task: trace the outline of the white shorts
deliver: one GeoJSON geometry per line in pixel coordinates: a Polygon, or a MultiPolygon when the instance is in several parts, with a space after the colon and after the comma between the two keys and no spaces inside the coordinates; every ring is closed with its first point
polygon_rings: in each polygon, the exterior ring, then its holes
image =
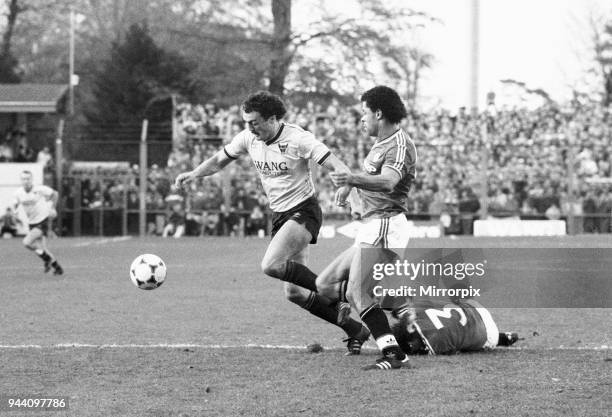
{"type": "Polygon", "coordinates": [[[487,335],[487,339],[483,345],[483,349],[488,350],[493,350],[498,345],[499,337],[499,332],[498,328],[489,311],[481,305],[481,304],[474,300],[470,299],[471,300],[465,300],[465,302],[475,308],[484,323],[487,335]]]}
{"type": "Polygon", "coordinates": [[[409,242],[409,224],[405,214],[401,213],[391,217],[382,219],[378,218],[367,219],[363,221],[355,239],[355,245],[358,246],[363,243],[392,250],[402,257],[409,242]]]}

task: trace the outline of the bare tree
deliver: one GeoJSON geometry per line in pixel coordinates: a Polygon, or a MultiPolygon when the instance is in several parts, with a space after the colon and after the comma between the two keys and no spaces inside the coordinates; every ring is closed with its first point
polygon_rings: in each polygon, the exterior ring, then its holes
{"type": "Polygon", "coordinates": [[[410,107],[414,107],[419,93],[419,84],[423,70],[431,68],[434,58],[432,54],[426,52],[419,48],[407,46],[407,47],[390,48],[384,56],[383,61],[384,70],[394,78],[404,80],[405,84],[404,95],[406,101],[410,107]]]}
{"type": "Polygon", "coordinates": [[[13,55],[11,50],[12,46],[13,36],[17,22],[18,16],[27,10],[27,6],[18,0],[6,0],[6,7],[7,11],[6,16],[6,26],[2,38],[2,44],[0,50],[0,82],[16,83],[20,81],[20,78],[17,72],[18,61],[13,55]]]}
{"type": "Polygon", "coordinates": [[[270,91],[277,94],[283,94],[284,86],[284,81],[286,77],[293,57],[293,53],[290,49],[292,41],[291,36],[291,12],[292,0],[272,0],[272,11],[274,26],[274,30],[271,42],[271,56],[269,74],[270,83],[269,88],[270,91]]]}
{"type": "MultiPolygon", "coordinates": [[[[435,19],[409,8],[392,8],[385,2],[378,0],[371,0],[361,5],[362,9],[359,17],[352,17],[330,15],[311,23],[307,32],[299,33],[292,30],[290,20],[274,20],[273,56],[282,56],[285,71],[270,70],[270,90],[282,95],[288,68],[295,57],[306,47],[316,43],[330,51],[340,52],[343,58],[342,63],[351,66],[363,74],[370,73],[369,64],[375,59],[383,60],[391,56],[403,60],[406,65],[407,58],[412,56],[410,50],[416,50],[410,45],[397,43],[397,39],[403,39],[407,31],[416,26],[422,25],[435,19]],[[291,42],[287,41],[287,33],[291,33],[291,42]],[[285,26],[277,29],[277,23],[285,26]]],[[[410,76],[417,77],[408,81],[414,88],[418,83],[418,75],[422,69],[427,67],[432,63],[430,54],[421,53],[421,58],[415,68],[417,73],[411,72],[410,76]]],[[[291,6],[291,0],[283,0],[283,7],[291,6]]],[[[279,2],[272,2],[274,15],[279,2]]]]}
{"type": "MultiPolygon", "coordinates": [[[[393,39],[401,39],[405,32],[432,19],[425,15],[408,8],[398,8],[392,9],[385,3],[379,0],[371,0],[366,3],[356,3],[361,8],[359,17],[340,15],[323,15],[321,19],[310,22],[306,31],[298,31],[293,27],[292,16],[293,0],[271,0],[270,3],[258,1],[233,0],[232,7],[222,4],[215,4],[215,15],[209,20],[207,25],[200,25],[197,32],[193,26],[175,29],[177,35],[235,47],[240,45],[257,54],[259,59],[265,58],[267,62],[266,69],[269,90],[278,94],[284,94],[287,76],[294,62],[308,62],[301,53],[309,47],[314,47],[340,55],[339,62],[352,67],[358,72],[367,73],[370,62],[391,47],[393,39]],[[270,6],[271,16],[264,11],[270,6]]],[[[325,3],[313,1],[313,6],[322,9],[325,3]]]]}
{"type": "Polygon", "coordinates": [[[398,85],[409,76],[410,91],[405,92],[408,98],[417,94],[419,73],[430,64],[429,56],[421,51],[421,60],[414,61],[410,49],[414,49],[404,35],[415,26],[426,24],[430,18],[409,8],[392,6],[380,0],[354,3],[356,12],[350,14],[328,12],[324,0],[309,0],[306,4],[319,12],[307,21],[303,18],[296,23],[292,12],[296,6],[292,0],[51,0],[40,2],[29,0],[5,0],[21,4],[30,1],[26,19],[20,19],[13,45],[24,73],[24,79],[52,82],[63,82],[67,69],[69,11],[72,6],[77,14],[76,39],[76,71],[81,77],[80,92],[87,90],[88,79],[109,55],[113,42],[120,42],[130,25],[146,22],[157,44],[165,49],[174,50],[187,59],[196,62],[192,76],[197,80],[199,100],[214,100],[227,105],[254,88],[268,88],[278,94],[285,94],[287,80],[291,81],[291,88],[302,91],[311,90],[311,77],[301,78],[304,69],[316,70],[324,62],[326,71],[316,71],[316,76],[326,78],[316,85],[334,89],[339,85],[354,86],[359,79],[374,79],[371,70],[372,62],[380,61],[396,50],[400,49],[411,73],[397,71],[398,85]]]}

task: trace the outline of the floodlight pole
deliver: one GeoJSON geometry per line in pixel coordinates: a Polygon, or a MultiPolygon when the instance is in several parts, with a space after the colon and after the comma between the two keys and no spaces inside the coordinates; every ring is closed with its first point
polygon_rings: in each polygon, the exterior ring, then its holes
{"type": "Polygon", "coordinates": [[[569,208],[569,212],[567,214],[567,231],[570,236],[576,234],[576,219],[574,211],[575,201],[575,185],[574,180],[575,172],[574,168],[576,157],[574,147],[573,133],[571,128],[567,127],[566,131],[567,151],[566,155],[568,178],[568,186],[567,199],[569,208]]]}
{"type": "Polygon", "coordinates": [[[479,30],[480,4],[479,0],[471,0],[471,53],[469,95],[470,105],[472,109],[478,109],[479,93],[479,34],[480,36],[479,30]]]}
{"type": "Polygon", "coordinates": [[[69,48],[69,115],[72,116],[74,115],[74,85],[73,81],[74,75],[75,43],[74,34],[74,10],[72,6],[70,9],[70,25],[69,48]]]}
{"type": "Polygon", "coordinates": [[[58,124],[57,137],[55,143],[55,153],[56,185],[56,189],[58,194],[57,213],[58,211],[57,224],[60,236],[62,234],[63,226],[62,217],[64,208],[62,203],[63,193],[63,142],[64,120],[62,117],[58,124]]]}
{"type": "Polygon", "coordinates": [[[142,239],[146,234],[146,202],[147,180],[147,142],[148,120],[144,119],[142,123],[142,127],[140,145],[140,149],[139,172],[140,176],[139,185],[139,235],[142,239]]]}
{"type": "Polygon", "coordinates": [[[482,220],[486,220],[488,216],[488,165],[489,161],[488,134],[488,130],[487,123],[483,123],[481,126],[481,135],[482,139],[481,144],[481,162],[480,160],[481,168],[481,207],[480,211],[482,220]]]}

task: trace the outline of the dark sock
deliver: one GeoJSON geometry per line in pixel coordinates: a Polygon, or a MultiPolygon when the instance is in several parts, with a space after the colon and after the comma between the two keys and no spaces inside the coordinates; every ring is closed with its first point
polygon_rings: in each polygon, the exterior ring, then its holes
{"type": "Polygon", "coordinates": [[[392,334],[386,315],[378,304],[374,304],[368,308],[363,311],[360,315],[362,320],[367,326],[371,332],[372,336],[376,340],[383,336],[390,335],[392,334]]]}
{"type": "MultiPolygon", "coordinates": [[[[314,292],[311,292],[307,300],[302,307],[314,315],[332,324],[337,325],[337,317],[338,315],[337,310],[327,305],[326,301],[321,296],[314,292]]],[[[357,336],[361,330],[362,324],[352,318],[348,318],[342,326],[339,326],[346,332],[349,337],[357,336]]]]}
{"type": "Polygon", "coordinates": [[[337,317],[338,315],[336,310],[332,308],[322,301],[321,297],[315,292],[311,292],[307,300],[302,307],[308,311],[312,314],[324,320],[333,324],[336,324],[337,317]]]}
{"type": "Polygon", "coordinates": [[[46,251],[44,251],[40,254],[37,255],[45,262],[50,262],[52,258],[51,257],[46,251]]]}
{"type": "Polygon", "coordinates": [[[405,355],[399,346],[397,341],[391,330],[387,317],[381,307],[376,303],[361,312],[361,319],[366,324],[383,355],[385,356],[392,354],[398,358],[403,360],[405,355]]]}
{"type": "Polygon", "coordinates": [[[354,319],[349,317],[345,321],[345,322],[341,327],[349,337],[354,337],[358,336],[362,329],[363,328],[364,328],[363,324],[354,319]]]}
{"type": "Polygon", "coordinates": [[[317,275],[313,273],[310,269],[303,265],[299,263],[292,261],[288,261],[287,263],[285,275],[282,280],[299,286],[312,291],[317,292],[316,283],[316,279],[317,275]]]}

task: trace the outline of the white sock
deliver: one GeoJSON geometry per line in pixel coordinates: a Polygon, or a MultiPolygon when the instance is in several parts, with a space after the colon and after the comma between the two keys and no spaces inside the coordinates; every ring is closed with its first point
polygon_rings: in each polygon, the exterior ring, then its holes
{"type": "Polygon", "coordinates": [[[398,343],[394,335],[390,334],[386,334],[376,339],[376,343],[380,350],[382,351],[387,348],[389,347],[398,346],[398,343]]]}

